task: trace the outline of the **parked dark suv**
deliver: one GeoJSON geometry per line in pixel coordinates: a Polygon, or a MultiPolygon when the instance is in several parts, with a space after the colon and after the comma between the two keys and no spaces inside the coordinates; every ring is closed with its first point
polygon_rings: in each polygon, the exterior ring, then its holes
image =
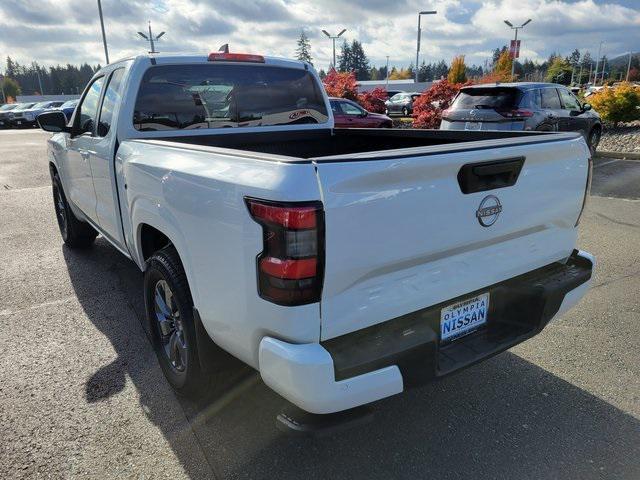
{"type": "Polygon", "coordinates": [[[594,152],[600,140],[602,129],[600,117],[588,103],[581,104],[577,98],[567,87],[558,84],[542,83],[506,83],[470,86],[462,88],[449,109],[444,111],[440,128],[452,130],[509,130],[578,131],[582,133],[591,149],[594,152]]]}

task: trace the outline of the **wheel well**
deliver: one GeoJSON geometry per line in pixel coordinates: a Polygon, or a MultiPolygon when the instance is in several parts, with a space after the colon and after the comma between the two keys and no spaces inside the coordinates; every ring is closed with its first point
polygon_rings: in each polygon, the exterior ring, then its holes
{"type": "Polygon", "coordinates": [[[167,236],[157,229],[144,223],[141,228],[141,247],[143,258],[145,261],[155,252],[163,248],[172,243],[167,236]]]}
{"type": "Polygon", "coordinates": [[[58,173],[57,169],[54,163],[52,162],[49,163],[49,168],[50,174],[52,177],[58,173]]]}
{"type": "Polygon", "coordinates": [[[590,132],[591,133],[597,131],[602,131],[602,126],[599,124],[595,124],[592,128],[590,132]]]}

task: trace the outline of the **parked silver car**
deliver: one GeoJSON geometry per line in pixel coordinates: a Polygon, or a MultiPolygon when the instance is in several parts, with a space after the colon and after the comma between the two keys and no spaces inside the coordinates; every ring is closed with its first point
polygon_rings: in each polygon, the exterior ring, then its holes
{"type": "Polygon", "coordinates": [[[410,115],[413,111],[413,102],[420,96],[420,92],[400,92],[390,98],[385,102],[386,108],[385,114],[388,115],[397,114],[401,114],[404,116],[410,115]]]}

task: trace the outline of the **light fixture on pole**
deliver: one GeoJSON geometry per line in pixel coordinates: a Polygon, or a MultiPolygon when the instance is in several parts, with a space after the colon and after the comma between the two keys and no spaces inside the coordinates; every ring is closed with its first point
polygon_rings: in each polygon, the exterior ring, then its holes
{"type": "Polygon", "coordinates": [[[335,42],[337,38],[338,38],[346,32],[346,29],[343,29],[341,32],[336,35],[333,36],[329,34],[326,30],[322,30],[322,31],[326,36],[332,40],[333,46],[333,59],[332,66],[335,70],[336,60],[336,46],[335,42]]]}
{"type": "Polygon", "coordinates": [[[107,45],[103,16],[101,4],[101,0],[97,0],[99,15],[102,33],[103,44],[104,48],[106,63],[107,64],[109,64],[109,59],[107,45]]]}
{"type": "Polygon", "coordinates": [[[511,76],[512,78],[514,76],[515,68],[515,62],[519,55],[519,49],[520,51],[518,40],[518,30],[523,28],[533,20],[529,19],[520,26],[514,26],[509,20],[504,20],[504,23],[508,25],[512,30],[515,30],[515,37],[512,43],[510,51],[512,57],[512,61],[511,76]]]}
{"type": "Polygon", "coordinates": [[[420,49],[421,37],[421,15],[428,15],[437,14],[437,11],[422,11],[418,13],[417,44],[416,59],[415,70],[415,82],[418,83],[418,66],[420,49]]]}
{"type": "Polygon", "coordinates": [[[150,45],[151,49],[148,53],[160,53],[155,50],[155,44],[154,42],[159,40],[159,39],[167,32],[163,31],[161,33],[154,37],[152,33],[151,27],[151,23],[149,20],[148,25],[148,31],[149,31],[148,35],[143,33],[144,32],[137,32],[141,37],[150,42],[150,45]]]}

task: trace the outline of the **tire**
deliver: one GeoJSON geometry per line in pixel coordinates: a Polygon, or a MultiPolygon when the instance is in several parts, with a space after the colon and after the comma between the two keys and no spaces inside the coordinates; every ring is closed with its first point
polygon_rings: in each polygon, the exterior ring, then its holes
{"type": "Polygon", "coordinates": [[[588,145],[592,155],[594,155],[599,144],[601,137],[602,129],[598,126],[594,126],[590,132],[588,138],[588,145]]]}
{"type": "Polygon", "coordinates": [[[147,319],[153,346],[162,370],[169,383],[178,394],[192,398],[198,397],[209,388],[211,377],[203,374],[201,371],[197,345],[193,303],[185,272],[176,250],[170,245],[153,254],[148,261],[144,276],[144,295],[147,319]]]}
{"type": "Polygon", "coordinates": [[[84,249],[90,247],[94,242],[98,232],[89,224],[78,219],[75,215],[70,207],[65,194],[58,174],[54,173],[52,177],[52,186],[54,207],[61,235],[65,244],[71,249],[84,249]]]}

